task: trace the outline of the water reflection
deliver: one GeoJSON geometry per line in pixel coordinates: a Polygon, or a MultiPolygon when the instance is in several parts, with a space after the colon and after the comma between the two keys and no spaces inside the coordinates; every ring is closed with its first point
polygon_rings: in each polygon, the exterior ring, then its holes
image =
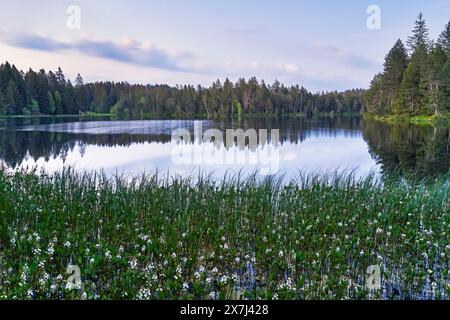
{"type": "MultiPolygon", "coordinates": [[[[176,128],[184,128],[193,134],[196,121],[190,120],[114,121],[105,118],[100,121],[78,121],[74,119],[44,119],[0,121],[0,158],[9,168],[31,167],[35,166],[52,171],[70,165],[80,169],[93,170],[104,169],[108,172],[135,173],[158,170],[182,174],[192,174],[199,170],[214,171],[220,176],[230,169],[236,171],[251,171],[261,168],[261,163],[248,161],[260,152],[267,150],[267,146],[262,143],[253,148],[246,142],[239,144],[238,140],[233,146],[218,145],[217,141],[195,142],[190,150],[193,160],[199,152],[207,161],[176,164],[173,160],[173,151],[178,145],[170,138],[176,128]],[[227,158],[246,159],[247,161],[221,162],[217,160],[227,158]]],[[[295,177],[299,170],[309,172],[342,169],[356,169],[358,175],[365,175],[371,171],[385,173],[398,167],[404,171],[415,171],[422,175],[432,175],[449,171],[450,162],[449,147],[449,130],[412,126],[393,126],[372,122],[364,122],[358,118],[325,118],[309,119],[294,117],[280,118],[260,118],[224,121],[201,121],[203,131],[213,128],[221,130],[232,129],[279,129],[280,144],[276,148],[280,173],[295,177]]]]}
{"type": "Polygon", "coordinates": [[[432,176],[448,172],[450,165],[450,131],[446,128],[434,128],[430,126],[418,126],[407,124],[400,124],[392,125],[376,122],[366,122],[364,126],[363,135],[369,146],[371,155],[377,162],[380,166],[382,172],[386,173],[396,170],[402,173],[416,173],[419,177],[432,176]]]}

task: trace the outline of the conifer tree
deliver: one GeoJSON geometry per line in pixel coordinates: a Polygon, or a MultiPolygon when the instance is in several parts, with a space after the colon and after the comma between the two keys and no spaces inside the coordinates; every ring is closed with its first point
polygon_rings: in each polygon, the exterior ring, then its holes
{"type": "Polygon", "coordinates": [[[413,33],[409,38],[408,37],[407,44],[411,53],[414,53],[419,47],[423,46],[428,50],[430,43],[428,29],[426,25],[426,22],[424,18],[422,13],[420,13],[417,18],[413,31],[413,33]]]}
{"type": "Polygon", "coordinates": [[[437,43],[442,46],[442,47],[446,52],[449,56],[450,54],[450,20],[445,27],[445,28],[439,37],[437,43]]]}
{"type": "Polygon", "coordinates": [[[401,84],[404,72],[407,67],[408,63],[408,57],[407,52],[404,46],[402,40],[398,39],[394,46],[387,55],[385,59],[384,68],[384,73],[383,77],[384,85],[386,89],[386,100],[387,98],[386,107],[388,108],[387,112],[390,112],[392,108],[393,102],[398,93],[399,88],[401,84]]]}
{"type": "Polygon", "coordinates": [[[411,115],[416,115],[420,114],[422,108],[427,95],[425,77],[425,69],[427,57],[427,50],[424,44],[423,44],[416,48],[411,58],[411,61],[405,71],[397,98],[394,100],[393,111],[397,114],[408,113],[411,115]]]}

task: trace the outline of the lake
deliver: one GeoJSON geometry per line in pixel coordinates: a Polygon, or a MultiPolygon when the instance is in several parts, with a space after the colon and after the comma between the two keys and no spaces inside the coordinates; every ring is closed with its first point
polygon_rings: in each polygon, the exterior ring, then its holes
{"type": "Polygon", "coordinates": [[[402,172],[414,172],[421,176],[431,176],[448,172],[450,165],[450,129],[406,124],[392,125],[369,121],[356,117],[320,117],[311,119],[300,117],[282,117],[278,118],[246,118],[239,120],[155,120],[117,121],[107,118],[86,119],[70,118],[8,119],[0,120],[0,163],[11,169],[30,168],[44,169],[50,172],[69,166],[82,170],[103,170],[108,174],[133,174],[158,172],[186,176],[203,172],[212,172],[217,178],[229,173],[250,173],[256,170],[263,174],[275,174],[294,177],[301,173],[353,170],[357,176],[364,176],[372,172],[377,175],[383,175],[394,170],[402,172]],[[227,141],[226,129],[254,129],[258,139],[254,141],[249,137],[227,141]],[[175,138],[172,134],[183,128],[184,136],[175,138]],[[222,137],[209,135],[208,133],[223,133],[222,137]],[[267,139],[259,134],[267,129],[267,139]]]}

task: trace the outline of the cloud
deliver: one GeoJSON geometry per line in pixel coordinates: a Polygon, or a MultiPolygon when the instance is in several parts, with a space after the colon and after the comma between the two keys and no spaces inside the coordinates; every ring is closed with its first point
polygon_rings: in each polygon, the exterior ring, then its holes
{"type": "Polygon", "coordinates": [[[171,71],[178,71],[182,72],[193,71],[179,65],[182,60],[191,58],[192,54],[187,52],[177,55],[171,55],[164,50],[158,48],[153,44],[149,42],[140,42],[131,38],[126,38],[119,43],[111,41],[97,41],[92,39],[84,38],[71,43],[37,35],[20,33],[14,35],[3,31],[0,35],[0,40],[11,46],[16,47],[48,52],[54,52],[73,51],[87,55],[116,61],[146,67],[154,68],[171,71]]]}
{"type": "Polygon", "coordinates": [[[289,63],[291,64],[287,64],[283,65],[284,69],[289,73],[296,73],[299,69],[299,67],[295,64],[289,63]]]}
{"type": "Polygon", "coordinates": [[[266,63],[262,63],[255,61],[254,61],[250,63],[250,67],[254,70],[258,70],[260,72],[270,73],[281,74],[294,74],[298,73],[299,69],[300,69],[299,66],[293,63],[278,63],[274,64],[266,63]]]}
{"type": "Polygon", "coordinates": [[[339,58],[343,60],[350,65],[356,68],[364,69],[368,69],[373,68],[379,66],[378,62],[371,60],[364,56],[357,53],[353,53],[349,51],[345,48],[336,45],[323,43],[314,43],[314,47],[329,55],[332,55],[339,58]]]}

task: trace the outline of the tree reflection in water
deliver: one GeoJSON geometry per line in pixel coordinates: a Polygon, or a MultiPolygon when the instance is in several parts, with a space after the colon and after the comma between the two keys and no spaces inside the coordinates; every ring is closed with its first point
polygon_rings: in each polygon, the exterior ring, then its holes
{"type": "MultiPolygon", "coordinates": [[[[373,121],[364,121],[359,118],[319,118],[309,119],[298,117],[282,117],[280,118],[251,118],[247,119],[203,122],[203,131],[213,127],[224,131],[228,128],[257,129],[280,129],[280,142],[299,145],[308,138],[326,135],[327,139],[339,136],[362,137],[368,145],[370,154],[380,167],[382,174],[398,170],[402,173],[414,172],[419,176],[434,176],[448,171],[450,166],[450,136],[448,128],[438,128],[405,124],[391,125],[373,121]]],[[[154,142],[165,144],[171,141],[171,130],[178,125],[193,130],[193,121],[148,121],[144,122],[128,121],[122,122],[110,121],[102,123],[101,130],[95,129],[101,124],[93,121],[74,124],[74,119],[50,119],[0,120],[0,158],[8,167],[17,168],[26,159],[30,157],[35,160],[42,158],[46,161],[58,157],[64,160],[77,146],[82,156],[87,145],[106,147],[125,147],[135,144],[154,142]]],[[[344,144],[341,152],[347,152],[344,144]]]]}

